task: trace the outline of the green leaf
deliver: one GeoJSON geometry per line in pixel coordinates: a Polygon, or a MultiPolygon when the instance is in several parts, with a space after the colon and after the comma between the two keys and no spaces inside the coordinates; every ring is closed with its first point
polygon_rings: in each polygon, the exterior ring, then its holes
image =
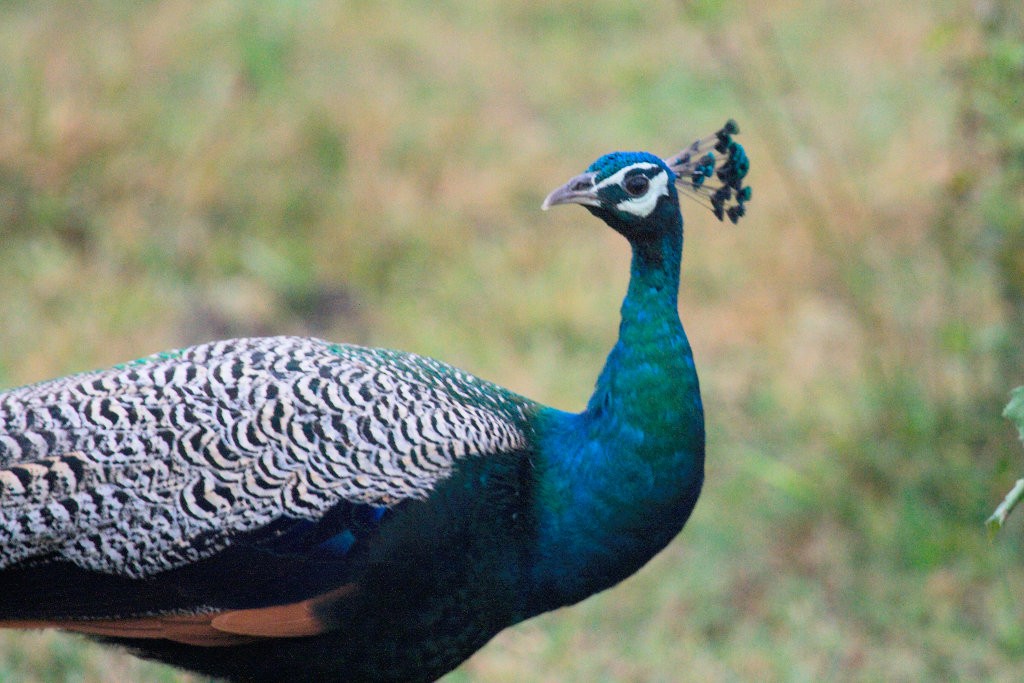
{"type": "Polygon", "coordinates": [[[1024,442],[1024,386],[1015,388],[1011,393],[1011,399],[1002,413],[1004,417],[1014,422],[1018,429],[1019,436],[1024,442]]]}

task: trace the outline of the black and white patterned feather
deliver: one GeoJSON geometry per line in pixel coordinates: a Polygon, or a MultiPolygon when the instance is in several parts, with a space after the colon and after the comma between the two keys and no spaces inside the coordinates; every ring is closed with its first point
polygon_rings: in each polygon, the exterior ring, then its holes
{"type": "Polygon", "coordinates": [[[0,569],[39,558],[65,560],[85,569],[140,579],[208,557],[229,544],[233,535],[253,531],[281,518],[315,519],[341,500],[386,507],[407,499],[423,499],[450,473],[456,460],[473,455],[513,451],[526,443],[526,415],[535,408],[530,401],[440,362],[411,354],[291,337],[273,337],[216,342],[150,357],[109,370],[86,373],[16,389],[0,395],[0,569]]]}

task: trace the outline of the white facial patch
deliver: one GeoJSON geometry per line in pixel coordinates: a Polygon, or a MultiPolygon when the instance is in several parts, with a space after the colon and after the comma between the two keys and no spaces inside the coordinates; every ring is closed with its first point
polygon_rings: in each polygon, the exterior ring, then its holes
{"type": "Polygon", "coordinates": [[[595,191],[610,185],[621,184],[627,174],[636,169],[644,170],[657,169],[658,173],[649,179],[649,187],[646,193],[638,197],[631,197],[618,203],[615,209],[644,218],[652,213],[660,197],[668,194],[668,174],[662,169],[653,163],[641,162],[623,168],[596,185],[595,191]]]}

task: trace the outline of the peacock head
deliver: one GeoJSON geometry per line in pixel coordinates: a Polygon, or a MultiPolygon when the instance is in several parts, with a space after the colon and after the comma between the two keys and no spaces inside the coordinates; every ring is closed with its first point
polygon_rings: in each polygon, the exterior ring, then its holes
{"type": "Polygon", "coordinates": [[[542,210],[560,204],[580,204],[628,238],[633,239],[652,235],[670,225],[678,224],[679,211],[677,185],[682,193],[694,197],[709,207],[721,221],[727,217],[735,224],[745,213],[745,204],[751,197],[750,187],[742,184],[750,165],[744,148],[732,138],[740,131],[731,119],[715,134],[699,140],[675,156],[665,160],[645,152],[615,152],[601,157],[583,173],[552,192],[544,201],[542,210]]]}

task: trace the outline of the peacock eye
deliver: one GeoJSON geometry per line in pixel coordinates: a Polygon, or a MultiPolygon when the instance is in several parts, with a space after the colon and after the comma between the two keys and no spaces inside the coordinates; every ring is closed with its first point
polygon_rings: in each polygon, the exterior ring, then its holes
{"type": "Polygon", "coordinates": [[[627,177],[623,182],[623,186],[627,193],[634,197],[639,197],[646,193],[650,185],[649,179],[645,175],[639,174],[627,177]]]}

